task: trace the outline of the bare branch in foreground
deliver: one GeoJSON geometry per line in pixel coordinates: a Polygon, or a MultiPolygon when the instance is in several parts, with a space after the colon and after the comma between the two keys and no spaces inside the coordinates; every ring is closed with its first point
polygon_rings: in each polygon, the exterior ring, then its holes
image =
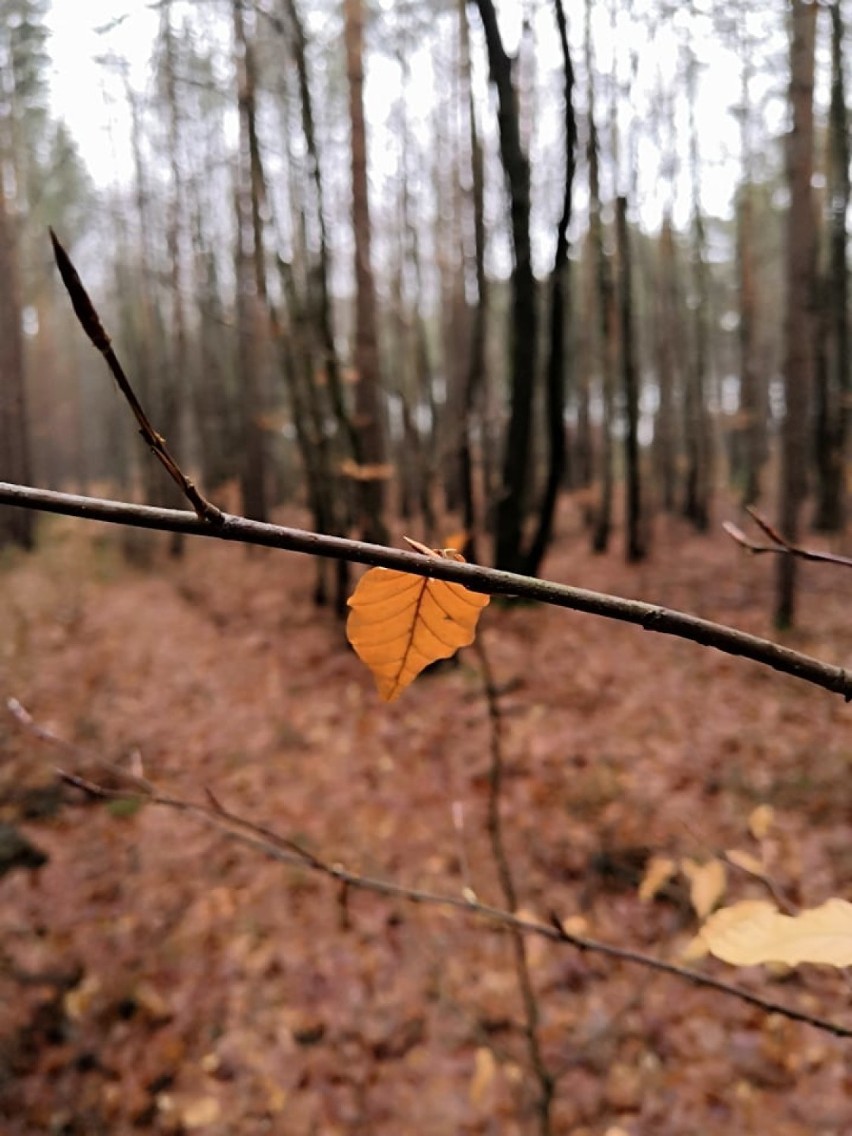
{"type": "MultiPolygon", "coordinates": [[[[502,809],[502,793],[505,772],[503,715],[490,659],[481,634],[473,643],[479,661],[488,712],[490,753],[487,825],[492,857],[494,861],[505,907],[514,915],[519,906],[516,882],[503,834],[502,809]]],[[[540,1036],[540,1005],[531,974],[526,940],[520,929],[511,931],[515,969],[525,1017],[525,1034],[530,1064],[538,1086],[537,1110],[541,1136],[550,1136],[552,1131],[551,1114],[556,1085],[553,1074],[545,1061],[540,1036]]]]}
{"type": "Polygon", "coordinates": [[[764,639],[720,624],[659,606],[471,564],[436,558],[363,542],[254,521],[231,514],[222,514],[222,521],[214,526],[187,512],[86,497],[0,482],[0,503],[93,520],[275,548],[394,569],[425,577],[455,582],[479,593],[519,597],[639,626],[646,630],[682,638],[736,657],[746,658],[852,700],[852,675],[844,669],[764,639]]]}
{"type": "Polygon", "coordinates": [[[199,519],[215,525],[221,522],[223,513],[203,496],[194,484],[184,473],[168,449],[164,438],[155,430],[137,397],[119,360],[97,312],[67,252],[51,227],[50,234],[56,264],[78,320],[89,339],[104,358],[122,394],[128,403],[138,423],[141,435],[155,456],[188,499],[199,519]]]}
{"type": "Polygon", "coordinates": [[[825,563],[843,567],[852,568],[852,558],[833,553],[811,549],[791,544],[753,507],[747,505],[746,510],[752,519],[765,535],[771,543],[763,544],[751,540],[738,526],[731,522],[723,522],[722,528],[735,542],[752,554],[770,553],[788,555],[807,561],[825,563]]]}
{"type": "MultiPolygon", "coordinates": [[[[743,1002],[767,1014],[775,1014],[813,1027],[839,1038],[852,1038],[852,1028],[763,997],[733,983],[728,983],[697,971],[638,952],[567,931],[557,913],[551,913],[546,924],[479,902],[471,895],[451,895],[408,886],[352,871],[340,864],[326,861],[298,843],[223,807],[209,789],[204,791],[210,804],[204,805],[158,791],[147,781],[125,773],[131,791],[113,790],[58,768],[57,775],[66,783],[94,798],[103,800],[134,799],[190,815],[222,832],[225,836],[282,863],[315,872],[332,880],[346,889],[356,889],[409,902],[462,911],[519,933],[537,935],[550,941],[668,975],[743,1002]]],[[[16,720],[42,740],[65,750],[72,744],[39,727],[25,710],[23,715],[15,713],[16,720]]],[[[94,758],[111,770],[117,769],[113,763],[94,758]]]]}

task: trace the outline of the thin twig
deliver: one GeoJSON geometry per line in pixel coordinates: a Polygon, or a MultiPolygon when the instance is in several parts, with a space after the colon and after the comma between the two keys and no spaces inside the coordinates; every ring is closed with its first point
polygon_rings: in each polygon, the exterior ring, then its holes
{"type": "Polygon", "coordinates": [[[838,566],[852,568],[852,558],[833,553],[811,549],[791,544],[759,513],[752,506],[747,506],[746,510],[754,522],[769,539],[771,544],[761,544],[750,539],[738,526],[731,522],[723,522],[722,528],[735,542],[752,554],[770,553],[774,554],[789,555],[807,561],[832,564],[838,566]]]}
{"type": "MultiPolygon", "coordinates": [[[[501,804],[504,771],[503,742],[503,721],[498,692],[482,634],[473,643],[479,661],[488,711],[490,754],[487,829],[505,907],[514,915],[518,908],[517,889],[503,835],[501,804]]],[[[516,928],[511,933],[516,973],[524,1011],[526,1040],[530,1063],[539,1088],[537,1111],[541,1136],[551,1136],[551,1111],[555,1088],[554,1078],[544,1059],[540,1038],[540,1006],[531,976],[525,936],[516,928]]]]}
{"type": "MultiPolygon", "coordinates": [[[[552,942],[569,944],[579,950],[598,954],[672,976],[744,1002],[766,1013],[779,1015],[811,1026],[840,1038],[852,1038],[852,1028],[761,997],[740,987],[642,953],[567,932],[557,915],[551,914],[549,923],[542,923],[483,903],[470,897],[439,893],[411,887],[354,872],[337,863],[331,863],[312,853],[296,842],[277,835],[266,827],[225,809],[207,788],[204,793],[216,804],[205,805],[139,787],[139,779],[120,769],[116,770],[132,784],[133,793],[109,789],[64,770],[56,770],[61,779],[96,799],[111,800],[132,798],[189,815],[213,827],[226,836],[280,862],[319,873],[346,887],[421,904],[462,911],[505,927],[545,938],[552,942]]],[[[62,741],[54,733],[42,730],[37,736],[55,745],[62,741]]],[[[24,728],[32,730],[32,717],[15,717],[24,728]]],[[[102,760],[106,768],[114,769],[113,763],[102,760]]]]}
{"type": "Polygon", "coordinates": [[[799,913],[798,907],[787,898],[781,888],[773,878],[762,870],[739,861],[736,857],[732,858],[731,853],[724,851],[717,855],[721,861],[730,867],[744,874],[762,885],[780,910],[789,915],[795,915],[799,913]]]}
{"type": "Polygon", "coordinates": [[[213,525],[219,525],[225,515],[201,494],[192,481],[186,476],[169,450],[164,439],[154,428],[137,397],[106,332],[98,313],[81,280],[67,252],[51,227],[49,231],[56,263],[76,315],[84,331],[94,346],[103,356],[122,394],[128,403],[138,423],[141,435],[156,457],[187,498],[199,519],[213,525]]]}
{"type": "Polygon", "coordinates": [[[86,497],[0,482],[0,503],[105,522],[264,546],[394,569],[425,577],[459,583],[474,591],[488,594],[515,596],[639,626],[648,631],[674,636],[735,656],[746,658],[852,700],[852,673],[786,647],[727,626],[659,606],[466,563],[461,563],[347,539],[264,523],[225,513],[220,524],[213,526],[186,512],[86,497]]]}

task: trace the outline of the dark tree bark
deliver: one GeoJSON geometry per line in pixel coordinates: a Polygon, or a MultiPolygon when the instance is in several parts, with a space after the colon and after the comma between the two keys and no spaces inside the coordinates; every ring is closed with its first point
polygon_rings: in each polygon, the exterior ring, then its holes
{"type": "MultiPolygon", "coordinates": [[[[25,385],[24,350],[21,320],[22,315],[18,267],[12,222],[2,184],[0,182],[0,479],[27,485],[32,481],[25,385]]],[[[0,509],[0,546],[14,544],[26,549],[33,548],[35,537],[35,518],[26,510],[5,506],[0,509]]]]}
{"type": "Polygon", "coordinates": [[[512,61],[504,48],[492,0],[476,0],[486,39],[491,80],[498,94],[498,117],[501,157],[511,202],[511,225],[514,259],[512,279],[511,364],[511,391],[510,414],[504,449],[501,492],[496,511],[495,562],[500,569],[523,571],[523,527],[528,505],[531,464],[531,440],[534,390],[536,380],[537,342],[536,291],[532,267],[530,234],[530,167],[522,146],[517,101],[512,76],[512,61]]]}
{"type": "MultiPolygon", "coordinates": [[[[741,501],[744,506],[755,504],[760,497],[762,468],[767,458],[767,405],[766,386],[759,371],[757,341],[757,279],[755,249],[753,150],[751,134],[751,82],[755,44],[746,37],[744,23],[739,30],[742,75],[741,116],[740,136],[743,159],[743,181],[738,195],[736,213],[738,290],[739,294],[740,422],[735,443],[737,447],[734,472],[741,486],[741,501]]],[[[744,21],[746,15],[742,11],[739,18],[744,21]]]]}
{"type": "MultiPolygon", "coordinates": [[[[162,8],[160,35],[163,54],[163,78],[167,115],[168,152],[171,184],[166,236],[170,268],[171,346],[168,371],[163,384],[163,429],[168,429],[174,452],[185,455],[186,428],[187,336],[183,297],[184,293],[181,235],[181,218],[183,211],[183,181],[179,148],[180,138],[180,109],[177,89],[175,40],[171,20],[171,4],[170,0],[162,8]]],[[[184,538],[176,533],[170,537],[169,548],[172,556],[180,557],[184,550],[184,538]]]]}
{"type": "Polygon", "coordinates": [[[753,187],[748,179],[741,187],[737,209],[737,249],[739,288],[740,422],[741,451],[738,456],[736,473],[741,481],[741,501],[744,506],[756,504],[760,496],[760,476],[766,457],[766,399],[758,370],[756,335],[757,298],[754,247],[753,187]]]}
{"type": "Polygon", "coordinates": [[[595,114],[595,99],[590,20],[592,0],[586,0],[585,49],[588,90],[588,133],[587,156],[589,171],[589,238],[596,282],[596,303],[599,332],[602,406],[603,410],[599,454],[600,494],[595,513],[592,534],[593,552],[600,553],[607,551],[611,534],[614,484],[613,453],[613,434],[615,407],[616,355],[619,332],[611,261],[604,245],[599,167],[600,153],[595,114]]]}
{"type": "MultiPolygon", "coordinates": [[[[349,527],[351,494],[341,483],[338,466],[347,457],[359,463],[360,439],[346,401],[334,333],[334,322],[330,283],[330,252],[325,210],[325,190],[316,137],[314,107],[307,58],[308,42],[296,0],[281,0],[287,23],[273,19],[274,26],[286,37],[294,59],[298,88],[300,119],[307,160],[308,197],[319,239],[318,258],[309,264],[307,275],[307,300],[299,303],[291,272],[283,271],[286,294],[289,288],[290,304],[301,345],[300,382],[301,403],[309,409],[312,425],[312,435],[302,430],[300,440],[305,468],[315,480],[310,491],[315,512],[322,511],[330,532],[344,536],[349,527]],[[319,372],[326,379],[324,391],[318,390],[314,353],[314,338],[319,356],[319,372]],[[325,409],[326,395],[334,424],[334,437],[330,438],[325,409]]],[[[344,615],[349,588],[349,567],[344,561],[335,566],[334,606],[338,614],[344,615]]],[[[325,576],[320,572],[315,593],[316,602],[326,602],[325,576]]],[[[303,228],[307,220],[303,215],[300,222],[303,228]]]]}
{"type": "Polygon", "coordinates": [[[315,278],[319,323],[325,368],[333,408],[338,427],[345,437],[354,460],[360,461],[360,445],[358,435],[346,404],[334,334],[334,324],[330,285],[330,258],[325,206],[325,191],[317,144],[312,94],[307,65],[307,40],[303,25],[295,0],[283,0],[292,30],[292,42],[298,80],[302,129],[308,158],[309,175],[314,187],[314,206],[319,238],[319,263],[315,278]]]}
{"type": "Polygon", "coordinates": [[[616,202],[616,232],[619,268],[619,305],[621,337],[621,367],[626,416],[625,449],[626,536],[625,553],[627,561],[633,563],[646,557],[646,545],[643,528],[640,458],[638,433],[639,421],[639,382],[635,356],[632,295],[632,262],[627,221],[627,202],[625,197],[619,196],[616,202]]]}
{"type": "Polygon", "coordinates": [[[476,303],[472,314],[467,374],[465,378],[463,403],[464,423],[460,434],[458,460],[460,473],[463,523],[467,538],[464,553],[469,560],[477,560],[477,538],[480,527],[477,511],[472,437],[477,406],[483,399],[486,373],[485,352],[487,337],[487,312],[488,296],[485,266],[484,167],[482,146],[478,135],[475,107],[470,79],[470,47],[466,0],[459,0],[460,72],[465,75],[471,185],[469,211],[472,222],[473,267],[476,284],[476,303]]]}
{"type": "Polygon", "coordinates": [[[678,317],[678,290],[675,245],[671,214],[667,210],[662,223],[659,247],[659,274],[655,309],[656,315],[656,343],[659,402],[655,421],[654,442],[654,454],[663,510],[672,514],[677,508],[677,467],[675,390],[676,386],[678,317]]]}
{"type": "Polygon", "coordinates": [[[562,211],[557,232],[557,242],[551,280],[550,338],[547,371],[546,400],[549,456],[547,478],[536,531],[525,564],[525,574],[537,575],[552,536],[555,509],[566,466],[566,445],[564,416],[566,356],[565,337],[570,301],[570,272],[567,231],[572,217],[573,187],[576,163],[577,130],[573,102],[574,75],[567,35],[567,28],[562,0],[554,0],[555,16],[563,56],[564,84],[565,176],[562,211]]]}
{"type": "MultiPolygon", "coordinates": [[[[363,0],[344,0],[344,33],[347,67],[351,140],[352,212],[355,247],[356,313],[355,363],[358,374],[356,389],[356,414],[360,445],[359,460],[367,465],[380,466],[385,462],[385,447],[380,366],[377,335],[375,289],[371,259],[371,227],[368,189],[366,131],[363,101],[363,0]]],[[[362,507],[361,527],[365,539],[377,543],[387,543],[388,536],[384,518],[384,487],[380,479],[362,481],[361,503],[362,507]]]]}
{"type": "Polygon", "coordinates": [[[687,78],[690,124],[690,168],[692,184],[692,258],[693,322],[693,346],[692,357],[686,371],[684,389],[686,472],[684,491],[683,514],[701,533],[708,529],[710,521],[710,499],[712,487],[710,429],[707,404],[708,340],[708,318],[709,296],[706,262],[706,241],[703,212],[700,201],[700,175],[697,129],[695,114],[697,62],[690,47],[687,69],[687,78]]]}
{"type": "MultiPolygon", "coordinates": [[[[814,135],[813,102],[817,5],[803,0],[791,0],[790,63],[789,95],[792,112],[792,128],[787,137],[786,158],[790,201],[787,218],[785,351],[784,368],[785,413],[782,428],[779,497],[779,527],[784,537],[794,544],[798,539],[801,507],[806,494],[809,451],[809,419],[813,381],[813,316],[815,249],[816,243],[811,184],[813,171],[814,135]]],[[[777,560],[775,622],[781,629],[790,626],[794,619],[798,565],[796,557],[780,556],[777,560]]]]}
{"type": "Polygon", "coordinates": [[[238,356],[241,381],[242,457],[240,476],[244,512],[253,519],[266,520],[268,515],[268,458],[262,416],[264,408],[263,383],[264,308],[267,294],[261,204],[264,195],[256,121],[255,74],[253,48],[246,34],[244,0],[233,0],[234,40],[237,72],[240,140],[236,195],[237,229],[236,271],[237,285],[238,356]]]}
{"type": "Polygon", "coordinates": [[[845,456],[848,425],[850,382],[849,364],[847,232],[846,220],[850,197],[849,159],[850,155],[843,69],[843,24],[840,0],[835,0],[830,9],[831,23],[832,73],[828,139],[827,181],[828,209],[828,265],[821,290],[819,352],[816,374],[816,499],[815,527],[823,531],[841,531],[845,518],[845,456]]]}

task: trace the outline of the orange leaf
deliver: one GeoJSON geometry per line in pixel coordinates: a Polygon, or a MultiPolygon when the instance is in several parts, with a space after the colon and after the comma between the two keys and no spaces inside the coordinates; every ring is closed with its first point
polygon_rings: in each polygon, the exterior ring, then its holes
{"type": "MultiPolygon", "coordinates": [[[[373,672],[381,698],[386,701],[394,700],[426,666],[439,659],[450,657],[456,650],[473,642],[477,622],[482,609],[490,602],[488,596],[473,592],[458,584],[423,578],[395,570],[375,568],[365,573],[348,602],[351,609],[347,624],[347,637],[360,658],[373,672]]],[[[425,550],[437,556],[442,554],[433,550],[425,550]]],[[[461,559],[456,553],[451,559],[461,559]]]]}

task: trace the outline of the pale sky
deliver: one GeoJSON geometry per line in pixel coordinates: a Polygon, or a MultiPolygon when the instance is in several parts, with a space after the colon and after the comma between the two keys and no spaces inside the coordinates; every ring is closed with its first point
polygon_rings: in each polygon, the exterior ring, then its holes
{"type": "Polygon", "coordinates": [[[83,158],[96,184],[104,187],[119,178],[126,178],[130,167],[128,114],[120,84],[96,59],[111,51],[127,60],[130,66],[130,79],[136,89],[143,89],[147,80],[150,53],[157,26],[157,12],[149,9],[143,0],[53,0],[48,22],[51,33],[49,50],[53,64],[51,82],[55,113],[65,120],[77,140],[83,158]],[[126,15],[108,34],[98,34],[97,29],[110,25],[126,15]],[[110,131],[111,121],[116,128],[110,131]]]}
{"type": "MultiPolygon", "coordinates": [[[[94,180],[101,187],[130,177],[129,118],[120,80],[96,60],[109,51],[127,60],[134,89],[144,91],[149,80],[149,60],[159,16],[144,0],[53,0],[49,23],[51,31],[50,50],[53,61],[52,86],[55,111],[68,122],[94,180]],[[98,35],[97,29],[107,27],[111,30],[98,35]]],[[[699,94],[698,120],[703,166],[702,196],[705,209],[717,214],[729,213],[733,187],[738,173],[738,134],[730,108],[738,96],[739,80],[733,59],[710,39],[701,48],[705,62],[699,94]]],[[[667,27],[661,27],[653,44],[644,46],[641,60],[649,75],[669,70],[677,49],[667,27]]],[[[648,227],[657,224],[662,200],[655,191],[656,171],[646,163],[641,214],[648,227]]],[[[542,28],[535,47],[541,68],[557,66],[558,42],[548,24],[549,10],[542,10],[542,28]]],[[[576,65],[582,62],[581,42],[583,4],[578,0],[567,0],[566,7],[576,65]]],[[[521,0],[503,0],[501,17],[509,48],[519,21],[505,18],[524,9],[521,0]]],[[[678,189],[676,217],[682,223],[688,214],[688,188],[684,178],[678,189]]],[[[598,44],[605,44],[608,37],[605,6],[599,5],[597,15],[601,20],[596,37],[598,44]]],[[[783,121],[776,106],[773,127],[780,130],[783,121]]],[[[678,130],[685,131],[684,112],[681,105],[678,130]]],[[[578,203],[583,197],[582,155],[578,203]]],[[[597,64],[607,69],[610,63],[601,53],[597,64]]],[[[640,149],[640,157],[651,153],[646,142],[640,149]]],[[[388,102],[384,91],[384,106],[377,109],[383,118],[388,102]]],[[[636,99],[636,114],[642,116],[641,99],[636,99]]],[[[783,92],[784,76],[776,80],[783,92]]]]}

